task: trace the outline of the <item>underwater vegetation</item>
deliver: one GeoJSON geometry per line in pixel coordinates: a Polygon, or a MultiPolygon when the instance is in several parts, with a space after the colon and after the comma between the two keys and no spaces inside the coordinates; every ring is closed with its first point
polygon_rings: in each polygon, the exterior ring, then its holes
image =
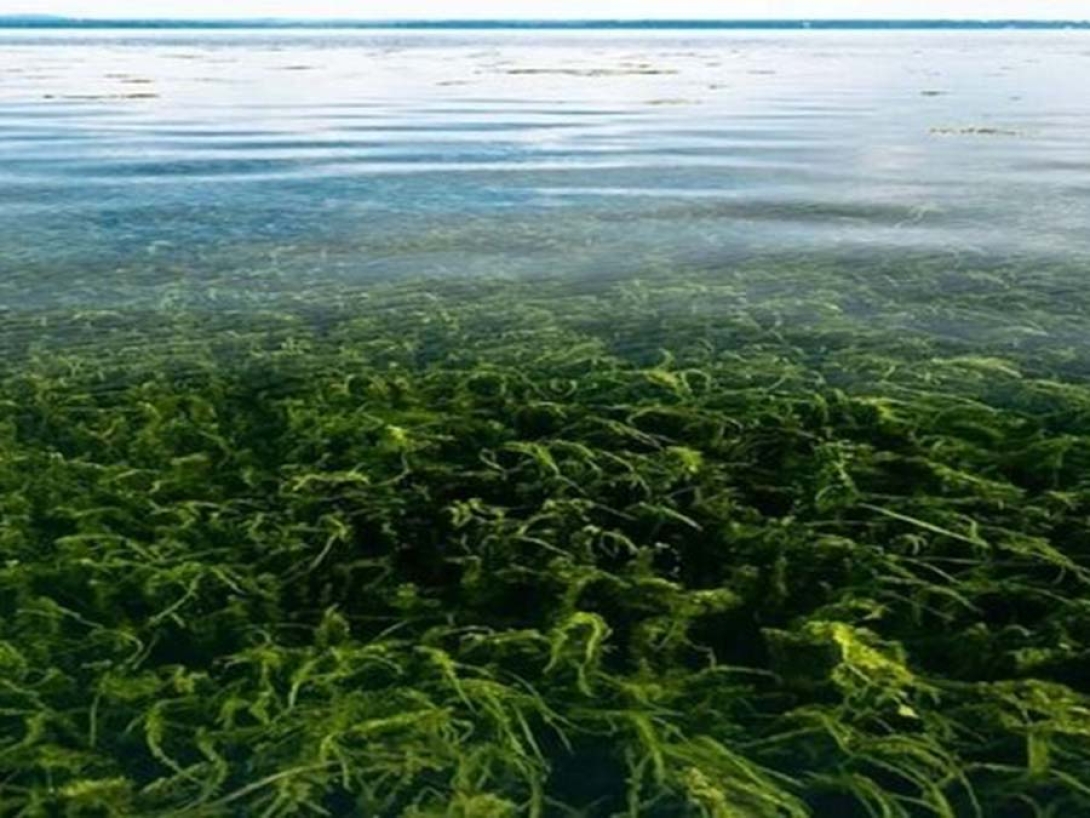
{"type": "Polygon", "coordinates": [[[881,269],[771,265],[584,284],[546,280],[446,280],[319,292],[251,306],[5,313],[0,381],[0,816],[705,816],[712,818],[979,816],[1039,818],[1090,815],[1090,358],[1085,345],[1090,296],[1047,268],[949,269],[937,263],[881,269]]]}

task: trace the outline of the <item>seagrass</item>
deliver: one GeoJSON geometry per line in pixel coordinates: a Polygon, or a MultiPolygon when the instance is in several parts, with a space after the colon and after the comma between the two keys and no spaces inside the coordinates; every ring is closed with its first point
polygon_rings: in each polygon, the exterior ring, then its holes
{"type": "Polygon", "coordinates": [[[745,816],[1000,816],[1036,818],[1090,813],[1090,398],[1087,295],[1053,298],[1063,272],[999,267],[958,272],[962,287],[945,289],[937,264],[878,270],[798,262],[576,285],[567,280],[466,279],[324,289],[248,304],[6,314],[0,398],[0,814],[15,816],[745,816]]]}

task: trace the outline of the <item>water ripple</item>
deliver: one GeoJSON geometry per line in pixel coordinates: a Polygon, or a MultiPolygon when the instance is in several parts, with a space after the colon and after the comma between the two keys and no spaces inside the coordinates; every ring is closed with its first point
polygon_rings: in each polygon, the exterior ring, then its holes
{"type": "Polygon", "coordinates": [[[1080,83],[1085,48],[1079,34],[999,32],[869,34],[844,32],[671,34],[379,34],[362,32],[98,34],[91,37],[0,37],[0,294],[10,300],[55,298],[49,279],[140,275],[151,297],[185,269],[194,282],[211,278],[255,286],[241,271],[273,264],[280,287],[296,273],[372,277],[493,270],[601,276],[619,268],[719,262],[753,252],[865,254],[879,262],[892,252],[941,250],[965,259],[1007,252],[1044,257],[1090,253],[1090,165],[1084,157],[1090,110],[1080,83]]]}

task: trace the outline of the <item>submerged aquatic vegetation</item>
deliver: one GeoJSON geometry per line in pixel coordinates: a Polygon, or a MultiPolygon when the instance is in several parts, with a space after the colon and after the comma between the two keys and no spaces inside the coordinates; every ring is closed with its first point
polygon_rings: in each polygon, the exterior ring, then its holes
{"type": "Polygon", "coordinates": [[[1090,358],[1074,343],[1088,314],[1084,296],[1049,300],[1050,273],[910,267],[895,271],[774,267],[578,286],[569,281],[446,281],[301,296],[275,308],[7,315],[0,415],[0,815],[356,815],[1057,816],[1090,812],[1090,358]]]}

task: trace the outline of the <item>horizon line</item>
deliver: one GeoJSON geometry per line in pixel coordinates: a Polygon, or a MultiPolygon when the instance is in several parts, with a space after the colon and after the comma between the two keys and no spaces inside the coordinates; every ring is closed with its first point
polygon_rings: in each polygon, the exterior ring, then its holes
{"type": "Polygon", "coordinates": [[[196,28],[228,28],[267,27],[290,28],[461,29],[486,28],[490,29],[547,28],[564,29],[687,28],[724,29],[797,28],[927,28],[950,27],[1007,28],[1090,28],[1090,19],[988,18],[852,18],[840,17],[818,18],[650,18],[638,19],[616,18],[415,18],[394,19],[277,17],[205,18],[140,17],[80,17],[33,14],[0,15],[0,28],[196,28]]]}

